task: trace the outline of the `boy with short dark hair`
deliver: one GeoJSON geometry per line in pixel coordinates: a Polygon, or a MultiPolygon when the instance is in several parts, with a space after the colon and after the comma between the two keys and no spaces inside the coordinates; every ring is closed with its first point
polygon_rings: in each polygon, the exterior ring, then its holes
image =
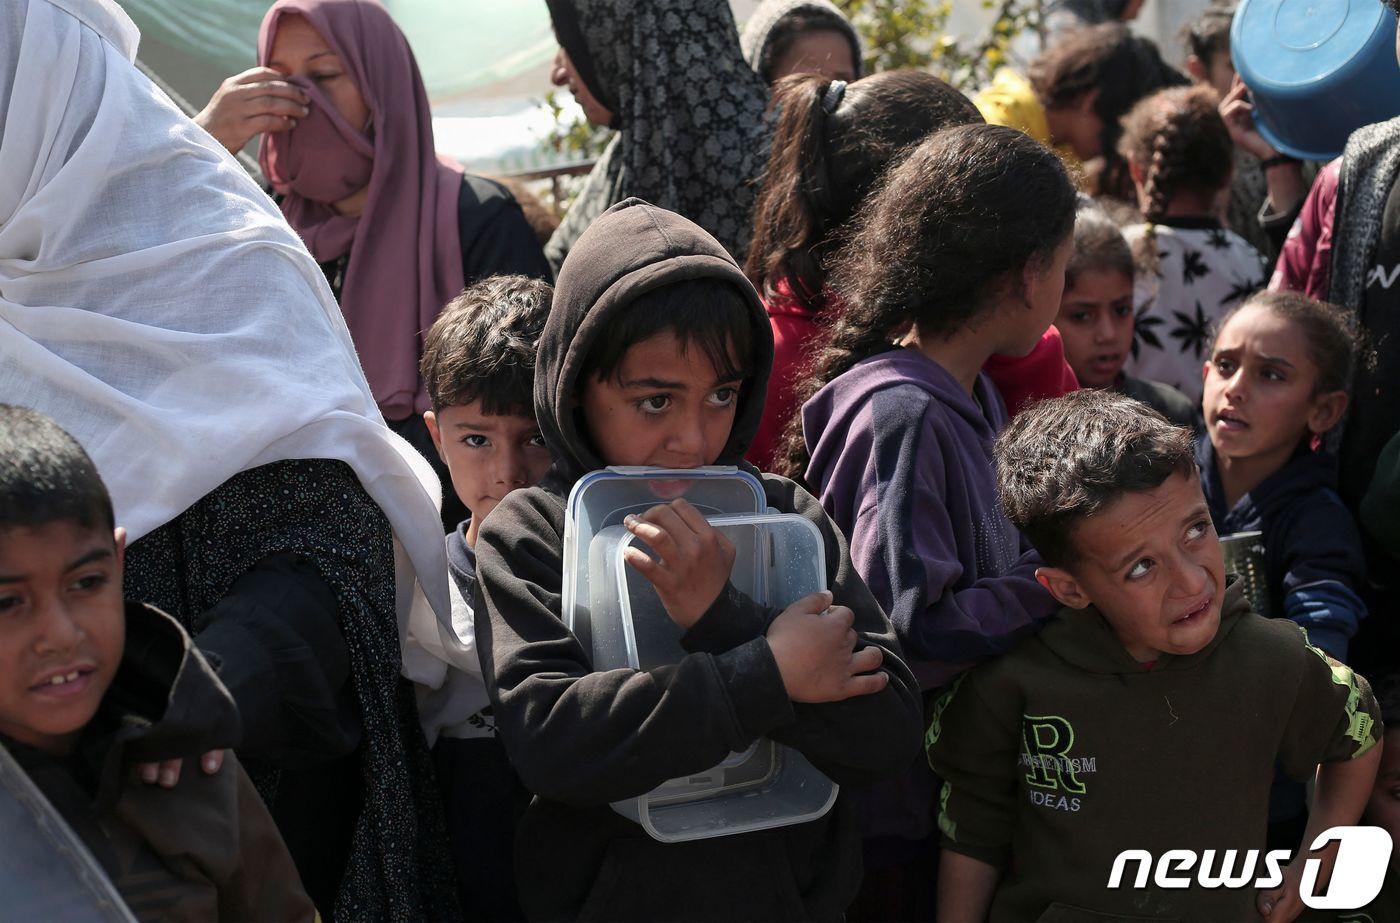
{"type": "Polygon", "coordinates": [[[475,644],[474,627],[478,603],[475,547],[482,522],[510,490],[535,485],[549,468],[550,458],[533,413],[534,368],[538,341],[550,309],[552,286],[527,276],[494,276],[469,286],[443,309],[426,336],[420,368],[432,409],[423,414],[431,438],[450,474],[452,487],[469,516],[446,537],[453,623],[467,651],[439,690],[419,690],[420,715],[432,751],[444,803],[462,907],[470,915],[496,921],[522,918],[514,884],[513,843],[515,828],[529,799],[498,740],[475,644]]]}
{"type": "Polygon", "coordinates": [[[77,442],[47,417],[26,409],[0,404],[0,740],[96,858],[139,920],[313,920],[315,913],[280,836],[250,780],[230,752],[218,773],[184,772],[171,789],[150,787],[137,779],[133,763],[196,757],[239,742],[239,717],[232,698],[177,621],[154,608],[121,598],[125,531],[115,527],[111,500],[92,462],[77,442]]]}
{"type": "Polygon", "coordinates": [[[813,594],[778,613],[760,607],[728,583],[735,549],[682,497],[624,522],[659,558],[628,548],[626,563],[652,582],[688,653],[677,664],[646,670],[592,671],[590,654],[562,621],[564,503],[576,479],[611,464],[688,468],[717,464],[746,466],[742,458],[761,416],[772,353],[771,329],[759,297],[732,258],[710,235],[680,216],[631,198],[609,209],[581,237],[560,271],[553,308],[540,343],[534,407],[555,465],[540,486],[510,494],[482,527],[478,548],[484,618],[477,623],[483,667],[501,739],[534,798],[517,835],[519,891],[531,919],[684,920],[840,919],[860,885],[860,832],[853,805],[846,793],[818,820],[752,833],[663,845],[608,804],[644,794],[668,779],[702,771],[765,737],[797,749],[841,786],[868,782],[904,769],[916,751],[922,703],[887,620],[852,566],[846,544],[816,500],[788,479],[762,475],[768,507],[805,516],[823,536],[829,593],[813,594]]]}
{"type": "MultiPolygon", "coordinates": [[[[1036,576],[1065,606],[1040,633],[998,660],[976,668],[938,702],[926,740],[931,764],[942,779],[940,826],[944,834],[939,920],[1031,920],[1052,909],[1121,919],[1240,920],[1255,914],[1254,880],[1266,877],[1262,863],[1240,888],[1201,888],[1195,874],[1220,875],[1220,867],[1204,868],[1206,849],[1219,858],[1263,849],[1274,762],[1300,781],[1316,773],[1316,793],[1303,847],[1330,826],[1355,824],[1369,793],[1380,754],[1380,714],[1365,680],[1310,646],[1296,624],[1253,614],[1238,582],[1228,582],[1193,458],[1191,434],[1136,401],[1111,392],[1086,390],[1038,405],[1014,420],[997,443],[999,490],[1008,516],[1047,561],[1036,576]],[[1184,871],[1187,886],[1164,888],[1107,887],[1119,853],[1143,849],[1154,858],[1178,849],[1196,850],[1203,868],[1184,871]]],[[[1281,888],[1258,895],[1258,911],[1269,920],[1291,920],[1302,907],[1298,895],[1303,861],[1292,863],[1281,888]]]]}

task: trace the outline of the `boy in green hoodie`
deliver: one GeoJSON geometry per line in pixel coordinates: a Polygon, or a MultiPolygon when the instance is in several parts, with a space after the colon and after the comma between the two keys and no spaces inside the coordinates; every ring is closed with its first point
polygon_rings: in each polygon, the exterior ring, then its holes
{"type": "Polygon", "coordinates": [[[94,465],[78,443],[50,419],[31,410],[0,404],[0,741],[104,869],[133,915],[143,921],[277,920],[310,922],[316,914],[278,831],[247,775],[230,752],[218,773],[186,772],[169,788],[142,783],[133,764],[194,757],[238,743],[240,718],[229,692],[177,622],[155,608],[122,598],[123,529],[115,528],[111,501],[94,465]]]}
{"type": "Polygon", "coordinates": [[[535,374],[535,412],[554,465],[539,486],[508,493],[483,524],[476,544],[480,603],[475,632],[499,738],[533,798],[516,835],[518,894],[530,919],[651,920],[840,920],[860,884],[860,832],[853,806],[844,792],[820,819],[765,831],[669,844],[658,842],[608,804],[644,794],[669,779],[706,769],[764,736],[795,748],[843,787],[900,772],[917,753],[922,711],[917,684],[903,661],[890,624],[852,566],[846,543],[815,499],[786,478],[762,475],[768,507],[808,517],[824,537],[828,592],[809,596],[780,613],[762,609],[728,584],[735,551],[682,497],[626,520],[660,558],[628,554],[628,564],[650,579],[689,652],[679,663],[649,670],[592,671],[590,655],[561,619],[565,501],[575,480],[605,466],[740,465],[761,416],[773,347],[764,306],[733,259],[709,234],[675,214],[631,198],[607,210],[578,240],[559,273],[551,312],[540,341],[535,374]]]}
{"type": "Polygon", "coordinates": [[[1275,762],[1297,780],[1317,776],[1313,809],[1297,860],[1333,857],[1306,848],[1329,827],[1356,824],[1369,795],[1380,757],[1380,712],[1365,680],[1309,645],[1298,626],[1253,614],[1238,582],[1228,582],[1193,458],[1191,436],[1144,405],[1111,392],[1088,390],[1037,405],[1014,420],[997,443],[999,491],[1008,516],[1047,561],[1036,577],[1065,606],[1041,631],[1008,654],[965,675],[937,704],[926,739],[931,766],[944,780],[939,823],[944,835],[939,902],[941,921],[1129,920],[1223,921],[1255,918],[1292,921],[1300,911],[1301,860],[1274,877],[1261,859],[1275,762]],[[1240,881],[1235,887],[1202,886],[1223,872],[1240,881]],[[1139,866],[1151,861],[1153,874],[1139,883],[1139,866]],[[1129,863],[1119,855],[1130,849],[1147,855],[1129,863]]]}

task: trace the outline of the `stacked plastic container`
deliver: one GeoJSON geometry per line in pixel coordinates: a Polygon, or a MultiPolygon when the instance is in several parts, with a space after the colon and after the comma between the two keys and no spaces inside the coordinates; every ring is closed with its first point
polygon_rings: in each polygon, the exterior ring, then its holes
{"type": "MultiPolygon", "coordinates": [[[[684,631],[671,620],[650,582],[625,563],[622,551],[633,545],[648,551],[622,524],[624,517],[683,496],[734,544],[737,553],[730,583],[761,606],[779,611],[802,597],[826,588],[823,541],[818,528],[801,516],[768,511],[759,480],[731,466],[681,470],[611,468],[581,478],[569,496],[564,537],[564,613],[567,624],[591,654],[595,671],[625,668],[648,670],[678,662],[687,655],[679,643],[684,631]]],[[[838,788],[798,751],[765,739],[711,767],[664,783],[651,792],[612,805],[615,810],[639,823],[654,840],[676,842],[741,833],[810,821],[823,816],[835,801],[838,788]]]]}

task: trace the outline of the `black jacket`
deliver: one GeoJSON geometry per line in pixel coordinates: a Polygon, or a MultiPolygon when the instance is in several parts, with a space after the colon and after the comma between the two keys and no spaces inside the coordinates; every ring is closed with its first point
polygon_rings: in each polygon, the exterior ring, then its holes
{"type": "Polygon", "coordinates": [[[1197,460],[1202,472],[1202,487],[1217,531],[1221,536],[1248,531],[1262,531],[1265,550],[1265,569],[1270,605],[1265,617],[1289,617],[1306,629],[1311,642],[1339,660],[1346,661],[1348,643],[1367,611],[1358,594],[1364,584],[1366,567],[1359,529],[1337,493],[1337,457],[1329,452],[1301,449],[1280,469],[1227,509],[1212,444],[1203,436],[1197,441],[1197,460]]]}
{"type": "Polygon", "coordinates": [[[1167,384],[1123,375],[1115,387],[1119,393],[1148,405],[1159,412],[1170,422],[1178,426],[1190,427],[1193,431],[1200,432],[1199,409],[1179,390],[1167,384]]]}
{"type": "Polygon", "coordinates": [[[773,347],[763,306],[730,256],[708,235],[683,218],[632,199],[613,207],[582,236],[561,271],[554,306],[540,343],[535,388],[536,414],[556,464],[542,486],[510,493],[483,524],[477,547],[480,603],[476,627],[483,669],[501,739],[525,784],[536,795],[516,838],[520,897],[531,919],[746,920],[839,919],[856,893],[861,873],[859,832],[846,795],[820,820],[764,832],[667,845],[650,839],[640,827],[611,810],[609,802],[641,795],[668,779],[703,769],[765,736],[798,749],[839,785],[866,783],[907,767],[920,742],[922,716],[917,684],[903,661],[892,627],[851,564],[846,543],[815,499],[786,478],[762,476],[769,506],[808,517],[824,535],[828,582],[836,602],[854,609],[860,646],[881,646],[890,683],[882,692],[833,704],[803,705],[790,702],[765,635],[772,614],[725,593],[682,640],[690,654],[677,664],[647,671],[591,672],[589,655],[560,619],[565,496],[576,478],[603,465],[585,437],[574,409],[579,364],[624,307],[641,292],[669,281],[707,276],[724,279],[743,291],[751,306],[756,356],[720,464],[739,464],[760,418],[773,347]]]}
{"type": "Polygon", "coordinates": [[[237,743],[241,722],[232,698],[175,620],[152,607],[128,601],[125,611],[125,644],[122,662],[94,717],[82,731],[71,755],[54,755],[0,738],[100,863],[135,916],[144,921],[281,920],[310,922],[316,914],[269,813],[237,759],[229,753],[220,772],[210,777],[195,765],[204,752],[237,743]],[[171,791],[138,780],[132,763],[177,758],[186,761],[178,782],[171,791]]]}

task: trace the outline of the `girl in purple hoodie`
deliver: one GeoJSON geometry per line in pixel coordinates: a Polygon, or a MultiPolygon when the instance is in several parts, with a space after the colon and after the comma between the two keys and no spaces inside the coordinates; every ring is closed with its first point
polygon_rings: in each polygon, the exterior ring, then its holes
{"type": "MultiPolygon", "coordinates": [[[[1062,164],[1052,152],[1013,128],[973,125],[947,129],[928,138],[888,174],[881,188],[863,207],[854,233],[832,274],[847,305],[819,359],[801,421],[808,458],[805,477],[829,514],[850,538],[854,565],[888,613],[911,665],[926,692],[945,685],[973,662],[1005,651],[1057,605],[1033,578],[1039,560],[999,508],[991,446],[1007,419],[1003,400],[981,368],[993,354],[1024,355],[1034,348],[1057,314],[1072,240],[1077,196],[1062,164]]],[[[868,864],[876,881],[881,866],[898,868],[918,861],[914,845],[932,833],[933,781],[925,770],[866,797],[866,833],[885,842],[867,845],[868,864]]]]}

